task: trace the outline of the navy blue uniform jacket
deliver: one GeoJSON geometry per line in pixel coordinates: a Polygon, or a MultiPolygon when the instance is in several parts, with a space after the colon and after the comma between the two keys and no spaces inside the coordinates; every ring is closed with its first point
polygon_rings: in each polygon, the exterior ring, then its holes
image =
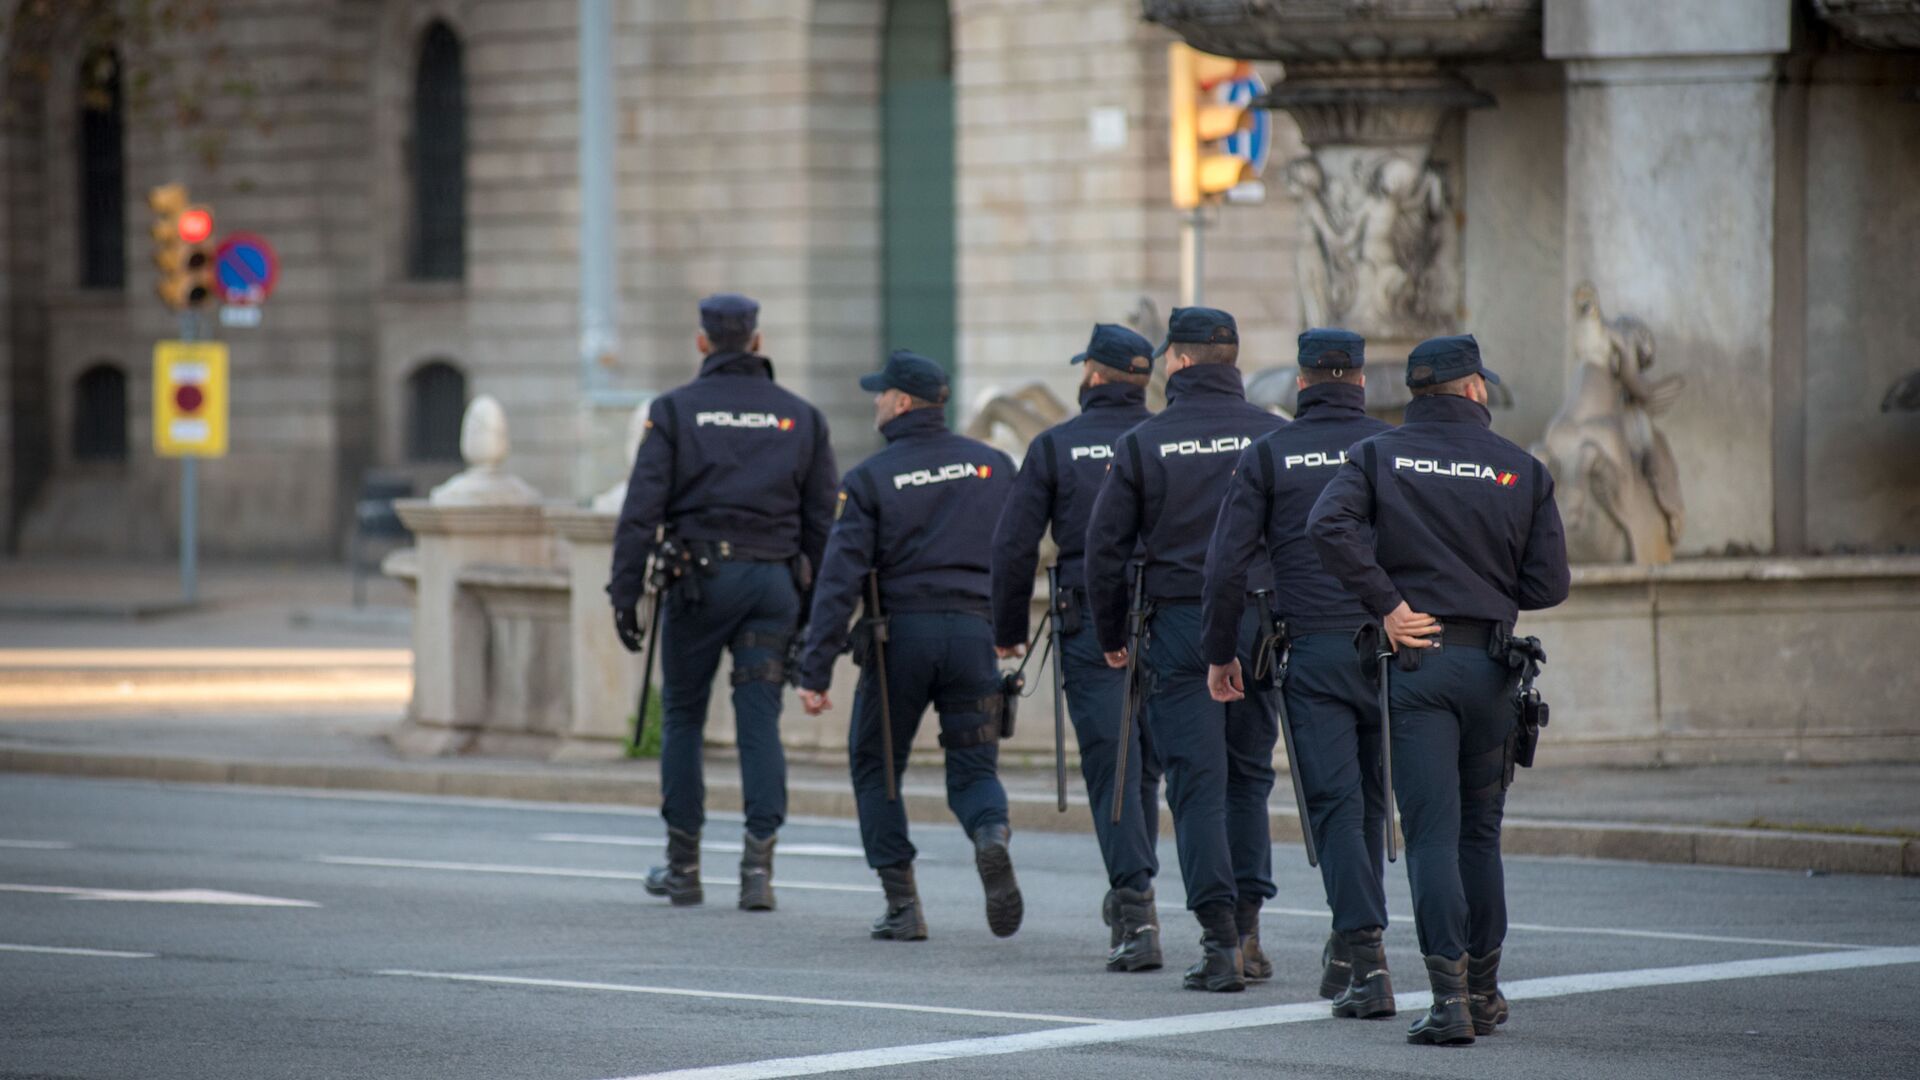
{"type": "Polygon", "coordinates": [[[686,540],[726,541],[756,559],[783,560],[802,552],[818,567],[831,523],[837,472],[825,420],[810,403],[774,383],[770,362],[761,357],[732,351],[707,356],[695,380],[655,398],[649,409],[648,432],[637,451],[616,533],[609,594],[616,608],[634,607],[642,594],[644,569],[657,525],[665,520],[686,540]]]}
{"type": "MultiPolygon", "coordinates": [[[[1176,371],[1168,380],[1169,407],[1120,437],[1109,474],[1096,500],[1088,531],[1085,573],[1096,633],[1103,651],[1112,652],[1125,648],[1129,576],[1127,564],[1143,541],[1147,596],[1159,601],[1198,602],[1202,599],[1205,555],[1221,501],[1239,454],[1257,438],[1286,425],[1287,421],[1247,402],[1239,369],[1228,365],[1202,364],[1176,371]]],[[[1269,575],[1263,566],[1253,574],[1253,587],[1264,587],[1269,575]]]]}
{"type": "Polygon", "coordinates": [[[1308,631],[1356,627],[1371,618],[1361,603],[1325,570],[1307,535],[1307,517],[1321,492],[1347,458],[1347,447],[1392,427],[1365,413],[1363,387],[1330,381],[1303,389],[1299,396],[1299,410],[1293,423],[1260,439],[1241,454],[1207,552],[1202,647],[1209,664],[1226,664],[1235,659],[1239,625],[1244,611],[1248,570],[1263,544],[1271,565],[1276,609],[1293,630],[1308,631]]]}
{"type": "Polygon", "coordinates": [[[1030,609],[1039,545],[1044,532],[1050,528],[1058,551],[1059,582],[1062,587],[1084,588],[1084,553],[1093,504],[1113,455],[1113,445],[1119,436],[1152,415],[1144,403],[1146,388],[1111,382],[1080,392],[1081,415],[1046,430],[1030,444],[994,537],[992,569],[995,642],[1003,647],[1026,643],[1030,627],[1030,609]]]}
{"type": "Polygon", "coordinates": [[[1491,431],[1487,409],[1463,396],[1415,397],[1402,426],[1357,444],[1315,504],[1307,527],[1326,569],[1358,597],[1373,615],[1384,617],[1404,599],[1415,611],[1445,617],[1481,619],[1512,625],[1519,611],[1551,607],[1565,600],[1571,583],[1563,529],[1548,470],[1525,450],[1491,431]]]}
{"type": "Polygon", "coordinates": [[[991,535],[1013,486],[1014,463],[1004,452],[948,430],[943,410],[924,407],[899,416],[881,428],[888,445],[847,472],[816,585],[800,674],[801,688],[827,690],[833,661],[845,649],[849,618],[864,596],[867,571],[878,568],[883,610],[888,614],[937,611],[971,611],[988,617],[991,535]]]}

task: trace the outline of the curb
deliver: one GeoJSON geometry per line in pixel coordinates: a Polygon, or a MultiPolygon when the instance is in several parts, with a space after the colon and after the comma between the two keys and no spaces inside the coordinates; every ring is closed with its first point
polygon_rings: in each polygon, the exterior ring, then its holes
{"type": "MultiPolygon", "coordinates": [[[[658,778],[640,773],[630,777],[478,768],[443,769],[398,765],[366,765],[71,752],[0,748],[0,772],[206,784],[225,784],[647,807],[659,805],[658,778]]],[[[1696,826],[1514,818],[1504,822],[1502,849],[1508,855],[1549,856],[1886,876],[1920,876],[1920,839],[1696,826]]],[[[1091,833],[1091,809],[1083,798],[1070,795],[1068,811],[1060,813],[1052,796],[1009,792],[1011,825],[1017,830],[1091,833]]],[[[851,818],[857,813],[851,788],[814,781],[789,781],[789,813],[794,816],[851,818]]],[[[900,793],[910,817],[926,822],[947,817],[945,793],[937,788],[906,787],[900,793]]],[[[709,778],[706,799],[711,810],[741,811],[740,786],[709,778]]],[[[1270,810],[1270,832],[1277,845],[1298,844],[1302,835],[1294,812],[1270,810]]]]}

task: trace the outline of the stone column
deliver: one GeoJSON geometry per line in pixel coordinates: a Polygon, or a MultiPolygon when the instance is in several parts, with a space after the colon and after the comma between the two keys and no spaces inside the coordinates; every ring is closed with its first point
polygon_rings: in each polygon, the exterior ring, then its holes
{"type": "Polygon", "coordinates": [[[1789,49],[1791,0],[1699,0],[1680,6],[1663,0],[1545,0],[1546,56],[1565,62],[1567,76],[1565,289],[1590,280],[1615,309],[1641,318],[1661,343],[1662,365],[1687,378],[1687,388],[1664,424],[1678,463],[1689,516],[1681,554],[1773,548],[1772,343],[1770,316],[1774,300],[1774,82],[1778,57],[1789,49]]]}
{"type": "Polygon", "coordinates": [[[387,565],[408,570],[413,574],[415,605],[413,626],[414,688],[406,723],[392,738],[397,748],[409,754],[444,754],[466,749],[489,718],[489,626],[479,598],[462,585],[462,574],[474,566],[547,567],[554,563],[553,539],[543,520],[537,492],[503,468],[511,446],[503,410],[492,396],[483,395],[470,404],[462,423],[461,450],[469,468],[434,490],[428,499],[397,500],[396,511],[417,540],[410,559],[390,559],[387,565]]]}
{"type": "Polygon", "coordinates": [[[545,511],[545,521],[567,548],[566,562],[570,579],[570,617],[571,719],[561,743],[552,756],[554,760],[580,760],[622,757],[639,691],[640,660],[627,652],[614,631],[606,593],[617,513],[555,507],[545,511]]]}

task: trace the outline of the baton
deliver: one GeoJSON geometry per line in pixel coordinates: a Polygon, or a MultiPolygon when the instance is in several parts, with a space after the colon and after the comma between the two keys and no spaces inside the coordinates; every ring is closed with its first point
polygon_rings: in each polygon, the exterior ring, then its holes
{"type": "Polygon", "coordinates": [[[1064,645],[1062,638],[1059,610],[1062,600],[1058,580],[1058,565],[1047,567],[1049,595],[1049,618],[1052,655],[1054,703],[1055,710],[1054,733],[1056,756],[1057,811],[1064,813],[1067,809],[1067,775],[1065,759],[1065,724],[1064,645]]]}
{"type": "Polygon", "coordinates": [[[888,626],[880,611],[880,598],[878,572],[869,571],[867,583],[867,598],[868,616],[871,621],[876,675],[878,680],[882,722],[881,733],[887,798],[890,803],[898,801],[890,713],[890,693],[885,660],[885,646],[888,636],[888,626]]]}
{"type": "Polygon", "coordinates": [[[1126,772],[1137,700],[1136,675],[1144,630],[1145,582],[1145,561],[1134,566],[1131,610],[1129,616],[1128,638],[1123,703],[1115,765],[1114,795],[1110,819],[1116,825],[1121,820],[1126,788],[1126,772]]]}
{"type": "Polygon", "coordinates": [[[1397,861],[1396,833],[1396,801],[1392,783],[1389,672],[1393,655],[1392,642],[1383,625],[1381,632],[1381,643],[1378,655],[1379,689],[1379,700],[1381,720],[1381,773],[1386,807],[1385,828],[1385,849],[1388,862],[1397,861]]]}
{"type": "Polygon", "coordinates": [[[661,604],[663,593],[654,580],[659,564],[659,548],[664,542],[666,526],[664,521],[655,528],[654,543],[648,554],[643,576],[643,588],[650,597],[649,629],[646,635],[642,682],[633,730],[633,747],[638,750],[644,732],[648,700],[650,695],[654,663],[661,622],[661,604]]]}
{"type": "Polygon", "coordinates": [[[1310,867],[1318,867],[1318,856],[1290,720],[1285,701],[1283,685],[1287,666],[1283,633],[1275,622],[1270,604],[1270,590],[1257,590],[1252,594],[1259,607],[1262,638],[1255,651],[1255,663],[1251,678],[1258,679],[1270,671],[1274,674],[1271,695],[1288,761],[1289,778],[1294,794],[1306,854],[1310,867]]]}

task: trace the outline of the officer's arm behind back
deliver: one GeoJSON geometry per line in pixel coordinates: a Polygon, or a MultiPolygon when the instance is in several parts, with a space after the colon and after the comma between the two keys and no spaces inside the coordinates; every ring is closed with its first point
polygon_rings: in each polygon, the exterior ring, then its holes
{"type": "Polygon", "coordinates": [[[1004,647],[1025,643],[1030,624],[1030,609],[1039,545],[1052,511],[1053,478],[1045,475],[1042,436],[1029,445],[1024,462],[1015,476],[1011,493],[997,523],[993,543],[991,567],[995,644],[1004,647]]]}
{"type": "Polygon", "coordinates": [[[1364,442],[1349,450],[1349,460],[1340,467],[1316,501],[1308,517],[1308,531],[1324,568],[1375,615],[1383,617],[1398,607],[1403,600],[1375,555],[1373,528],[1375,496],[1371,480],[1361,463],[1364,442]]]}
{"type": "Polygon", "coordinates": [[[670,420],[671,408],[663,395],[651,404],[645,434],[637,450],[614,539],[612,566],[608,591],[616,608],[632,607],[642,594],[645,562],[652,545],[655,528],[665,517],[674,470],[674,429],[670,420]]]}
{"type": "Polygon", "coordinates": [[[833,663],[845,646],[849,619],[861,597],[867,574],[872,567],[877,540],[876,522],[870,510],[861,503],[850,472],[838,496],[839,512],[828,537],[815,587],[800,673],[801,688],[825,692],[830,684],[833,663]]]}
{"type": "Polygon", "coordinates": [[[1129,443],[1137,438],[1130,432],[1115,443],[1116,454],[1096,496],[1089,521],[1084,562],[1088,594],[1101,650],[1112,653],[1125,647],[1128,588],[1127,560],[1132,556],[1142,529],[1139,478],[1132,475],[1129,443]]]}
{"type": "Polygon", "coordinates": [[[1534,470],[1543,493],[1535,504],[1518,580],[1518,605],[1521,610],[1538,610],[1555,606],[1563,602],[1570,593],[1570,569],[1567,559],[1564,529],[1555,498],[1552,480],[1545,467],[1536,465],[1534,470]]]}
{"type": "Polygon", "coordinates": [[[815,443],[809,468],[803,482],[801,497],[802,514],[800,545],[803,552],[817,577],[822,566],[827,539],[833,525],[833,516],[839,481],[836,461],[831,447],[829,430],[825,419],[816,408],[814,414],[815,443]]]}
{"type": "Polygon", "coordinates": [[[1245,593],[1249,566],[1260,553],[1271,497],[1259,468],[1257,447],[1243,450],[1220,507],[1206,553],[1203,590],[1203,653],[1210,664],[1226,664],[1234,658],[1240,621],[1245,610],[1245,593]]]}

